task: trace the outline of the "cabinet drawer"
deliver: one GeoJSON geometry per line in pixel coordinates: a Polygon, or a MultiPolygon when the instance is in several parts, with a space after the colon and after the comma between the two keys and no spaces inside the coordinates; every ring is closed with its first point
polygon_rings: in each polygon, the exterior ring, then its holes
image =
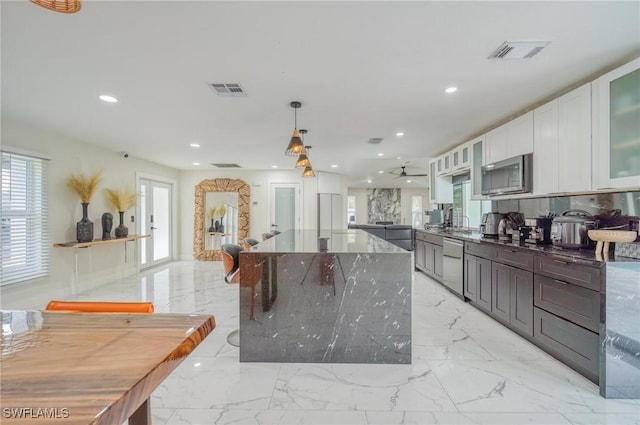
{"type": "Polygon", "coordinates": [[[431,243],[442,246],[443,244],[443,236],[436,235],[428,233],[423,233],[423,240],[424,240],[431,243]]]}
{"type": "Polygon", "coordinates": [[[498,262],[520,268],[529,271],[533,271],[533,254],[528,253],[513,249],[505,248],[495,248],[494,255],[494,260],[498,262]]]}
{"type": "Polygon", "coordinates": [[[472,255],[483,258],[492,259],[493,257],[493,247],[486,244],[470,242],[465,242],[464,246],[464,250],[466,254],[472,255]]]}
{"type": "Polygon", "coordinates": [[[551,278],[560,280],[584,287],[596,291],[600,291],[600,284],[602,277],[602,269],[579,264],[575,264],[568,260],[564,260],[560,257],[549,257],[535,256],[534,261],[534,272],[551,278]]]}
{"type": "Polygon", "coordinates": [[[535,305],[568,320],[597,333],[599,332],[600,304],[600,296],[599,292],[591,290],[575,285],[536,274],[534,278],[535,289],[534,300],[535,305]]]}
{"type": "Polygon", "coordinates": [[[536,307],[534,307],[534,339],[563,361],[575,368],[590,379],[597,382],[598,378],[599,356],[599,335],[545,311],[536,307]]]}
{"type": "Polygon", "coordinates": [[[425,235],[426,233],[420,230],[416,230],[415,233],[415,239],[417,240],[424,241],[425,239],[425,235]]]}

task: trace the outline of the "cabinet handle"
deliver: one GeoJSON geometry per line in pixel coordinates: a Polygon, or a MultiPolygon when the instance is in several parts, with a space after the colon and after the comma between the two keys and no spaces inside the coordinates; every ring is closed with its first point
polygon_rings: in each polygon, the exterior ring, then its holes
{"type": "Polygon", "coordinates": [[[564,261],[558,260],[554,260],[555,263],[563,264],[564,265],[568,265],[569,263],[564,261]]]}
{"type": "Polygon", "coordinates": [[[569,284],[566,282],[555,279],[554,278],[554,282],[564,285],[565,285],[569,284]]]}

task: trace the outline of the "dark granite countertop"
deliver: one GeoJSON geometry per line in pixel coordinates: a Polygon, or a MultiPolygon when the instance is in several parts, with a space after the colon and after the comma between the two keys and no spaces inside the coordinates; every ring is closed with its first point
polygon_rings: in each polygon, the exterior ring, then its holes
{"type": "Polygon", "coordinates": [[[623,257],[614,258],[613,252],[609,252],[609,256],[596,256],[594,250],[590,249],[564,249],[550,244],[544,245],[533,244],[498,240],[497,238],[485,238],[476,232],[431,229],[429,230],[416,229],[416,232],[421,232],[460,240],[468,242],[483,243],[516,249],[532,253],[556,257],[576,263],[598,267],[602,267],[608,262],[639,262],[636,259],[623,257]]]}

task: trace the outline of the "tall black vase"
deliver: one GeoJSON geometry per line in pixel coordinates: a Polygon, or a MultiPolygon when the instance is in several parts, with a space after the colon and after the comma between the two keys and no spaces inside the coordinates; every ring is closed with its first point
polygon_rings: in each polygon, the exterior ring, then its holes
{"type": "Polygon", "coordinates": [[[94,231],[94,226],[93,222],[88,219],[88,203],[81,203],[82,207],[82,219],[77,223],[76,227],[77,241],[80,242],[89,242],[93,241],[94,231]]]}
{"type": "Polygon", "coordinates": [[[120,224],[119,225],[115,230],[115,237],[118,238],[124,238],[128,236],[128,228],[123,224],[124,218],[124,211],[119,211],[119,220],[120,224]]]}
{"type": "Polygon", "coordinates": [[[208,232],[215,232],[216,230],[214,224],[214,220],[215,219],[211,218],[211,226],[208,228],[208,232]]]}

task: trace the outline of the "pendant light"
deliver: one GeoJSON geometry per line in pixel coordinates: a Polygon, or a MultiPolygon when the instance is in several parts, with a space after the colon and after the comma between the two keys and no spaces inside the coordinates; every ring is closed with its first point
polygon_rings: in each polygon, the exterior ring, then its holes
{"type": "Polygon", "coordinates": [[[304,150],[304,145],[301,139],[300,134],[297,128],[297,111],[301,106],[301,102],[295,101],[291,101],[290,105],[294,110],[294,130],[290,141],[285,151],[285,155],[292,156],[297,156],[301,154],[304,150]]]}
{"type": "MultiPolygon", "coordinates": [[[[306,168],[310,163],[307,154],[307,149],[311,149],[311,146],[304,146],[303,150],[300,154],[295,165],[296,168],[306,168]]],[[[300,129],[299,131],[302,136],[302,140],[304,144],[304,137],[308,131],[304,129],[300,129]]]]}
{"type": "MultiPolygon", "coordinates": [[[[305,166],[304,170],[302,174],[302,177],[315,177],[315,174],[312,168],[312,166],[308,158],[307,157],[307,162],[305,166]]],[[[307,154],[308,154],[311,148],[311,146],[305,146],[305,150],[307,154]]]]}
{"type": "Polygon", "coordinates": [[[80,0],[31,0],[31,2],[46,8],[57,12],[68,13],[74,13],[80,10],[81,5],[80,0]]]}

